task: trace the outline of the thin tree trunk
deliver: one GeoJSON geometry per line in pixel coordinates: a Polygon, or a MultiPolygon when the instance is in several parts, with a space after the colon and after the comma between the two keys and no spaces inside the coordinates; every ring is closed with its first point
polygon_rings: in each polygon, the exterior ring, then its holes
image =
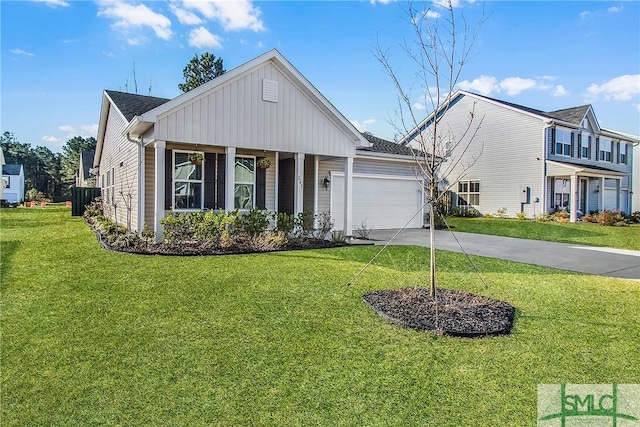
{"type": "Polygon", "coordinates": [[[436,225],[435,216],[435,190],[432,184],[431,186],[430,191],[430,196],[431,198],[429,203],[430,211],[429,217],[430,219],[430,287],[430,295],[435,298],[436,292],[436,270],[435,247],[435,223],[436,225]]]}

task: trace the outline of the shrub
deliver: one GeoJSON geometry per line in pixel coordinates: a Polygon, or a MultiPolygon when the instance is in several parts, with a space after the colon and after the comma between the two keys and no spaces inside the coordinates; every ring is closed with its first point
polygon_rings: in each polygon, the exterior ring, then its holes
{"type": "Polygon", "coordinates": [[[169,243],[180,243],[192,239],[193,235],[193,232],[190,226],[190,221],[189,214],[184,214],[172,212],[170,214],[160,221],[163,231],[164,239],[169,243]]]}
{"type": "Polygon", "coordinates": [[[43,192],[38,190],[35,188],[31,188],[26,192],[25,196],[26,200],[31,201],[37,201],[39,202],[45,200],[46,196],[43,192]]]}
{"type": "Polygon", "coordinates": [[[265,210],[252,209],[244,213],[240,214],[235,222],[236,229],[245,233],[251,236],[254,236],[262,233],[266,231],[270,223],[270,219],[271,215],[265,210]]]}
{"type": "Polygon", "coordinates": [[[525,212],[521,211],[516,213],[516,218],[519,220],[526,220],[527,218],[527,216],[525,212]]]}
{"type": "Polygon", "coordinates": [[[368,240],[372,228],[368,225],[366,220],[362,220],[360,224],[361,225],[356,226],[354,230],[354,234],[357,238],[362,239],[368,240]]]}
{"type": "Polygon", "coordinates": [[[285,245],[288,241],[285,233],[281,231],[267,231],[267,232],[260,234],[252,236],[248,239],[247,243],[253,250],[258,251],[271,251],[276,250],[280,248],[285,245]]]}
{"type": "Polygon", "coordinates": [[[535,217],[535,220],[539,222],[550,222],[554,220],[554,216],[550,214],[545,212],[540,214],[535,217]]]}
{"type": "Polygon", "coordinates": [[[622,214],[618,211],[613,211],[605,210],[599,213],[597,217],[597,221],[598,225],[609,226],[616,226],[625,225],[624,218],[622,214]]]}
{"type": "Polygon", "coordinates": [[[335,243],[342,243],[344,242],[346,237],[345,234],[344,230],[334,230],[332,234],[332,241],[335,243]]]}
{"type": "Polygon", "coordinates": [[[633,223],[640,223],[640,211],[636,211],[627,216],[626,214],[625,218],[628,222],[633,223]]]}
{"type": "Polygon", "coordinates": [[[570,216],[570,214],[566,211],[558,211],[553,214],[553,219],[558,222],[565,223],[569,222],[570,216]]]}
{"type": "Polygon", "coordinates": [[[483,217],[486,218],[494,218],[494,215],[491,213],[487,212],[483,214],[483,217]]]}
{"type": "Polygon", "coordinates": [[[502,207],[498,209],[495,215],[498,218],[506,218],[508,217],[507,212],[508,208],[506,207],[502,207]]]}
{"type": "Polygon", "coordinates": [[[311,236],[315,238],[326,239],[329,232],[333,229],[334,221],[331,217],[330,212],[324,212],[317,215],[316,227],[313,231],[311,236]]]}
{"type": "Polygon", "coordinates": [[[276,225],[275,230],[283,233],[286,235],[291,235],[298,224],[296,217],[292,213],[291,215],[284,212],[280,212],[275,215],[276,225]]]}
{"type": "Polygon", "coordinates": [[[216,213],[212,209],[204,213],[196,212],[190,219],[190,226],[193,231],[193,238],[200,241],[218,241],[224,231],[228,231],[232,230],[233,226],[236,222],[238,218],[238,211],[229,212],[220,211],[216,213]]]}
{"type": "Polygon", "coordinates": [[[83,216],[86,217],[100,217],[104,215],[104,209],[101,197],[96,197],[92,202],[85,206],[85,210],[83,216]]]}
{"type": "Polygon", "coordinates": [[[478,217],[482,216],[478,210],[472,207],[465,208],[455,207],[451,210],[451,216],[458,217],[478,217]]]}

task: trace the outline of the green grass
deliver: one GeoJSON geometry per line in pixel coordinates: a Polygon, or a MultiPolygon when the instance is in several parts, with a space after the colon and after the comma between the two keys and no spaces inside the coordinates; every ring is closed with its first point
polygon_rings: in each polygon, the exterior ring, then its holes
{"type": "Polygon", "coordinates": [[[622,227],[601,226],[589,223],[574,223],[540,222],[525,220],[489,218],[470,218],[448,217],[447,221],[454,231],[476,233],[565,243],[617,248],[635,250],[640,250],[640,224],[622,227]]]}
{"type": "Polygon", "coordinates": [[[302,426],[423,426],[536,425],[536,389],[540,383],[637,383],[640,377],[640,317],[640,288],[637,282],[589,276],[485,258],[474,258],[490,288],[485,290],[459,253],[437,252],[441,286],[476,292],[509,302],[518,308],[514,330],[510,336],[479,339],[440,337],[396,327],[375,315],[360,299],[367,290],[422,284],[426,279],[428,248],[391,247],[348,290],[345,285],[378,248],[363,247],[226,257],[182,257],[141,256],[104,251],[81,219],[70,217],[69,208],[0,210],[1,272],[1,418],[3,426],[137,425],[302,426]]]}

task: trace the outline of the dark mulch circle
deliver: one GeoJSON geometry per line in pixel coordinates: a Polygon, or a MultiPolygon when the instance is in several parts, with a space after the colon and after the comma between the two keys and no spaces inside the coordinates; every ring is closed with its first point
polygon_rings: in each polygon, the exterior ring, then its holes
{"type": "Polygon", "coordinates": [[[428,331],[463,337],[478,337],[490,335],[501,335],[510,333],[516,309],[508,303],[458,290],[448,289],[437,289],[437,302],[430,296],[429,289],[420,287],[405,288],[388,290],[377,290],[366,293],[363,297],[364,302],[379,315],[398,325],[423,331],[428,331]],[[437,324],[436,321],[436,306],[437,308],[437,324]]]}

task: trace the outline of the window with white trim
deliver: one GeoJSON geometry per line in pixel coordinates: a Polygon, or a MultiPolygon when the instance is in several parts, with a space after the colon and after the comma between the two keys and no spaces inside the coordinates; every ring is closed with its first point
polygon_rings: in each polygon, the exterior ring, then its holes
{"type": "Polygon", "coordinates": [[[174,150],[173,153],[174,157],[173,180],[174,186],[173,209],[178,211],[185,210],[201,210],[203,207],[204,176],[203,171],[203,164],[193,164],[189,159],[190,152],[185,152],[174,150]]]}
{"type": "Polygon", "coordinates": [[[555,140],[556,145],[555,154],[567,156],[571,156],[571,132],[567,130],[561,129],[556,129],[555,140]]]}
{"type": "Polygon", "coordinates": [[[589,147],[591,138],[592,137],[586,134],[582,134],[581,141],[581,145],[580,149],[581,151],[581,157],[584,158],[589,158],[589,147]]]}
{"type": "Polygon", "coordinates": [[[10,177],[8,176],[3,176],[2,178],[2,182],[3,188],[8,189],[10,188],[10,177]]]}
{"type": "Polygon", "coordinates": [[[556,210],[566,210],[569,204],[570,186],[570,182],[568,179],[564,179],[556,178],[554,185],[554,202],[556,210]]]}
{"type": "Polygon", "coordinates": [[[255,157],[236,156],[235,160],[234,175],[235,180],[234,195],[234,205],[235,209],[246,210],[253,209],[255,206],[256,175],[255,170],[255,157]]]}
{"type": "Polygon", "coordinates": [[[480,180],[466,180],[458,182],[457,205],[460,206],[479,206],[480,190],[480,180]]]}
{"type": "Polygon", "coordinates": [[[599,138],[599,151],[598,160],[604,161],[611,162],[612,158],[612,140],[604,138],[599,138]]]}
{"type": "Polygon", "coordinates": [[[620,144],[619,163],[622,164],[627,164],[627,144],[621,142],[620,144]]]}

